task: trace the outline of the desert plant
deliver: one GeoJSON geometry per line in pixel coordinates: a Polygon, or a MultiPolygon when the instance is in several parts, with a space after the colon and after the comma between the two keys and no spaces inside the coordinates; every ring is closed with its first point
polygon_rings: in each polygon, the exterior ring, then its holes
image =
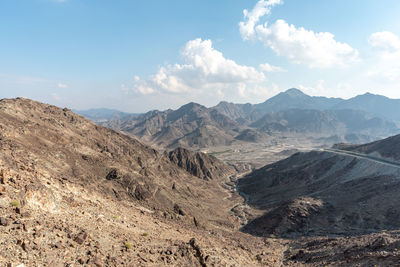
{"type": "Polygon", "coordinates": [[[19,200],[13,200],[10,202],[10,206],[11,205],[17,208],[21,208],[21,204],[19,200]]]}
{"type": "Polygon", "coordinates": [[[124,247],[125,245],[125,248],[129,250],[130,249],[132,249],[133,245],[131,242],[125,242],[124,247]]]}

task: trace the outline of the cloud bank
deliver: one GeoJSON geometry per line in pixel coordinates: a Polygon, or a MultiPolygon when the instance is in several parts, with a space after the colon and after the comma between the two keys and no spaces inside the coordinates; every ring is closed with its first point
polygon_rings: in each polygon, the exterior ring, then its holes
{"type": "Polygon", "coordinates": [[[270,24],[261,24],[260,19],[270,13],[273,6],[284,3],[280,0],[260,0],[251,11],[244,9],[244,21],[239,23],[239,27],[242,38],[245,40],[251,39],[260,41],[274,51],[277,55],[285,57],[295,64],[304,64],[311,68],[319,68],[342,67],[346,66],[359,60],[359,52],[348,44],[336,41],[333,34],[328,32],[315,32],[292,24],[288,24],[285,20],[280,19],[270,24]]]}
{"type": "Polygon", "coordinates": [[[266,78],[263,72],[253,67],[238,64],[233,60],[225,58],[221,52],[213,48],[212,40],[203,40],[198,38],[187,42],[180,53],[183,63],[179,64],[167,65],[159,67],[157,73],[144,80],[137,76],[134,77],[133,85],[130,91],[144,95],[160,92],[177,94],[198,91],[205,91],[209,90],[216,91],[221,95],[223,89],[231,90],[236,90],[241,93],[250,86],[264,82],[266,78]]]}
{"type": "Polygon", "coordinates": [[[376,51],[376,60],[377,62],[373,69],[368,72],[368,76],[379,78],[383,79],[383,81],[391,82],[400,80],[400,38],[396,34],[386,31],[381,32],[372,33],[368,40],[370,44],[376,51]]]}

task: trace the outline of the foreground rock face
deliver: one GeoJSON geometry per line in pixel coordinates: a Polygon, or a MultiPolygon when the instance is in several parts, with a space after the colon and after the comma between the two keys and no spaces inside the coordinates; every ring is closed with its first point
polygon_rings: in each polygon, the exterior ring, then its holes
{"type": "Polygon", "coordinates": [[[252,236],[234,234],[238,220],[227,212],[233,204],[228,198],[228,192],[222,188],[219,182],[200,180],[172,163],[169,158],[129,137],[99,126],[67,110],[25,99],[0,100],[0,248],[0,264],[16,266],[22,263],[26,266],[73,266],[78,265],[101,266],[152,266],[169,265],[184,266],[225,265],[252,266],[253,251],[260,251],[261,240],[255,240],[252,236]],[[237,250],[241,243],[250,244],[254,248],[246,247],[237,250]],[[197,242],[189,242],[193,237],[197,242]]]}
{"type": "Polygon", "coordinates": [[[291,236],[301,235],[346,234],[367,233],[400,228],[400,208],[397,204],[400,200],[400,169],[394,166],[390,166],[366,159],[326,152],[298,153],[287,159],[264,167],[254,172],[247,177],[239,181],[239,187],[242,192],[249,196],[249,203],[254,206],[265,211],[264,215],[253,220],[243,230],[250,233],[263,236],[272,234],[276,235],[291,236]]]}
{"type": "Polygon", "coordinates": [[[189,150],[182,148],[176,148],[176,149],[167,153],[170,160],[179,167],[184,169],[193,175],[200,178],[205,180],[209,180],[221,178],[225,178],[231,175],[236,174],[234,168],[224,163],[213,156],[204,153],[198,152],[193,152],[189,150]]]}
{"type": "MultiPolygon", "coordinates": [[[[209,208],[219,202],[213,196],[221,195],[221,187],[215,186],[206,187],[206,182],[199,179],[192,179],[191,174],[172,163],[169,158],[146,146],[134,139],[97,125],[70,111],[24,99],[15,99],[0,101],[0,128],[1,132],[0,155],[0,169],[12,168],[16,171],[24,170],[36,177],[32,184],[41,183],[45,180],[55,180],[61,182],[72,182],[84,187],[88,190],[100,192],[114,199],[122,200],[141,201],[149,207],[174,214],[174,205],[179,204],[192,217],[203,218],[209,208]]],[[[212,212],[209,218],[226,221],[225,215],[212,212]]],[[[8,179],[4,170],[0,175],[3,183],[8,179]]]]}

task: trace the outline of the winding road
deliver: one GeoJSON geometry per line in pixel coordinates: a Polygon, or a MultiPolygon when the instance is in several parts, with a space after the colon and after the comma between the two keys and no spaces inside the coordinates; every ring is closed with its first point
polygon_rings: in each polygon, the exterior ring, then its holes
{"type": "Polygon", "coordinates": [[[383,164],[393,167],[398,168],[400,168],[400,162],[395,161],[393,160],[382,158],[376,156],[364,154],[356,152],[343,150],[335,149],[322,149],[322,151],[324,151],[333,153],[341,155],[345,155],[352,156],[358,158],[366,159],[371,161],[383,164]]]}

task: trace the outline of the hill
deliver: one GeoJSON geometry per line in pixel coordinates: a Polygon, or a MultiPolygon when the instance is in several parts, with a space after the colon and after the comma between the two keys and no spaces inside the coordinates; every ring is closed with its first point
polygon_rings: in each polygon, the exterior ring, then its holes
{"type": "Polygon", "coordinates": [[[336,145],[335,148],[351,151],[360,152],[360,153],[377,155],[381,157],[391,159],[396,161],[400,161],[400,135],[396,135],[382,140],[380,140],[366,144],[361,145],[341,144],[336,145]]]}
{"type": "Polygon", "coordinates": [[[264,215],[257,217],[242,229],[247,232],[263,236],[272,234],[285,236],[312,235],[357,235],[396,229],[400,226],[398,219],[400,215],[400,209],[395,205],[400,199],[399,185],[400,165],[390,165],[367,158],[353,156],[340,153],[317,151],[313,151],[305,153],[297,153],[286,159],[266,166],[255,171],[239,181],[238,187],[242,194],[247,195],[249,204],[265,211],[264,215]]]}
{"type": "Polygon", "coordinates": [[[202,147],[221,145],[229,145],[232,141],[238,130],[239,124],[231,119],[215,110],[211,110],[201,105],[194,103],[190,103],[181,107],[177,110],[157,111],[152,111],[137,117],[130,117],[121,123],[117,123],[118,127],[113,127],[117,124],[111,120],[108,124],[108,126],[131,134],[149,144],[162,148],[175,148],[180,146],[197,148],[202,147]]]}
{"type": "Polygon", "coordinates": [[[237,218],[227,212],[236,200],[229,198],[229,192],[220,185],[221,178],[216,171],[212,180],[207,181],[194,176],[175,164],[166,156],[130,137],[97,125],[67,109],[63,109],[25,99],[4,99],[0,102],[0,245],[4,248],[0,254],[0,262],[14,266],[23,263],[27,266],[47,265],[51,266],[80,265],[103,266],[124,266],[134,262],[140,265],[150,265],[204,266],[204,261],[211,265],[252,265],[248,246],[238,249],[239,243],[246,243],[258,246],[260,241],[243,241],[253,237],[238,234],[231,234],[238,225],[237,218]],[[220,240],[220,235],[229,238],[228,242],[220,240]],[[209,231],[217,234],[209,237],[209,231]]]}
{"type": "Polygon", "coordinates": [[[193,152],[189,150],[182,148],[177,148],[172,151],[166,153],[170,160],[175,164],[184,169],[193,175],[202,179],[207,180],[226,178],[236,173],[233,167],[229,166],[216,158],[214,156],[199,152],[193,152]]]}

